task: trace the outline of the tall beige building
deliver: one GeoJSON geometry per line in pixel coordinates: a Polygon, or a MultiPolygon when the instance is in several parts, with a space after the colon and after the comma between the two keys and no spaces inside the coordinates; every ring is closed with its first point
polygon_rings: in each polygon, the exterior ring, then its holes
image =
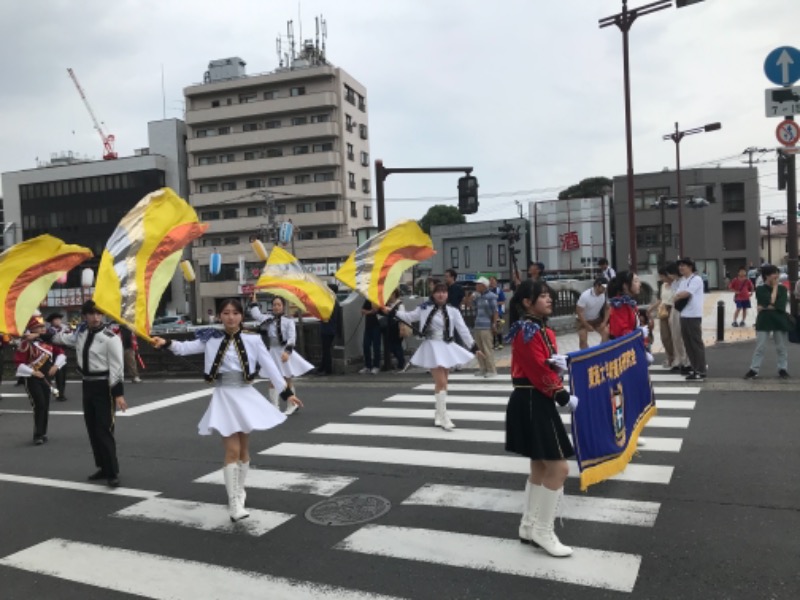
{"type": "Polygon", "coordinates": [[[212,61],[202,83],[185,88],[186,109],[189,199],[203,221],[210,225],[207,233],[192,250],[197,272],[198,313],[204,316],[217,299],[240,295],[256,280],[261,263],[250,247],[251,240],[258,238],[270,249],[283,222],[291,221],[295,234],[286,248],[318,275],[332,274],[356,246],[355,230],[372,225],[371,179],[366,89],[343,69],[330,65],[312,44],[307,44],[297,58],[289,60],[291,65],[266,74],[246,75],[244,62],[239,57],[212,61]],[[215,248],[222,258],[222,270],[217,276],[209,273],[209,259],[215,248]],[[244,278],[239,273],[240,256],[245,258],[244,278]]]}

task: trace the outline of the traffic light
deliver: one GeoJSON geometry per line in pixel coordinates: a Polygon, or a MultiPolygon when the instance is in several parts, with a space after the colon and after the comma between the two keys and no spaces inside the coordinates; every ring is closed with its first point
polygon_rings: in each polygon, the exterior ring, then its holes
{"type": "Polygon", "coordinates": [[[777,190],[786,190],[787,185],[788,163],[788,157],[782,152],[778,150],[777,165],[777,177],[778,175],[777,186],[777,190]]]}
{"type": "Polygon", "coordinates": [[[475,214],[478,210],[478,185],[477,178],[471,175],[461,176],[458,181],[459,201],[459,207],[458,209],[461,214],[475,214]]]}

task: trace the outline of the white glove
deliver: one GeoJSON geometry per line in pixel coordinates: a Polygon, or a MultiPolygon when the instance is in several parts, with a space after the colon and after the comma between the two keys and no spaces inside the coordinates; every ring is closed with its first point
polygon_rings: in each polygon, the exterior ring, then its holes
{"type": "Polygon", "coordinates": [[[648,364],[649,365],[653,363],[654,359],[653,355],[649,352],[646,352],[646,357],[648,364]]]}
{"type": "Polygon", "coordinates": [[[646,338],[649,336],[649,328],[646,326],[642,326],[638,329],[641,329],[643,334],[643,337],[646,338]]]}
{"type": "Polygon", "coordinates": [[[574,413],[579,403],[579,399],[576,395],[571,395],[569,401],[566,406],[571,413],[574,413]]]}
{"type": "Polygon", "coordinates": [[[568,369],[568,359],[567,355],[555,354],[550,357],[547,361],[550,364],[560,373],[566,372],[568,369]]]}

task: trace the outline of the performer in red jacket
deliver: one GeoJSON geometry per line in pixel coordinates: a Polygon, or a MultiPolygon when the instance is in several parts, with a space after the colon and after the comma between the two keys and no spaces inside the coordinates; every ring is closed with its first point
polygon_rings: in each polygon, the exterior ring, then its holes
{"type": "Polygon", "coordinates": [[[630,271],[621,271],[611,281],[608,286],[608,294],[610,307],[609,324],[610,339],[618,338],[633,332],[639,325],[636,297],[640,293],[641,285],[638,275],[630,271]]]}
{"type": "Polygon", "coordinates": [[[33,408],[34,424],[33,441],[35,445],[41,445],[48,441],[47,432],[51,392],[58,393],[51,383],[58,372],[66,363],[66,356],[61,348],[40,341],[36,341],[34,337],[45,332],[46,326],[45,321],[39,316],[34,316],[29,320],[26,333],[34,335],[23,337],[13,358],[17,367],[16,376],[24,379],[25,387],[33,408]]]}
{"type": "Polygon", "coordinates": [[[552,300],[547,287],[543,281],[526,280],[519,285],[511,301],[510,314],[512,324],[506,340],[512,344],[511,372],[514,389],[508,403],[506,417],[506,450],[530,458],[530,475],[526,483],[524,509],[519,531],[520,541],[542,548],[553,556],[562,557],[572,555],[572,549],[560,543],[553,530],[557,506],[569,469],[566,459],[575,454],[556,406],[567,407],[574,412],[579,400],[565,389],[560,374],[567,369],[566,357],[557,353],[555,334],[546,324],[546,319],[552,312],[552,300]]]}

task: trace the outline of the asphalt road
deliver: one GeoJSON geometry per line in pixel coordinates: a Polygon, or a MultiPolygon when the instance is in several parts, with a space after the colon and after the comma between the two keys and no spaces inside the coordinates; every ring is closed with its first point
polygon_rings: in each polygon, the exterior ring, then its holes
{"type": "MultiPolygon", "coordinates": [[[[299,381],[297,388],[308,407],[276,429],[252,435],[252,466],[248,489],[249,519],[233,526],[227,519],[221,475],[222,448],[218,437],[198,437],[195,427],[207,405],[209,389],[203,383],[172,381],[127,386],[130,412],[116,422],[123,487],[113,491],[85,480],[94,469],[80,411],[78,384],[68,384],[69,402],[53,403],[48,445],[31,445],[31,417],[19,387],[3,384],[0,420],[0,599],[238,598],[530,598],[668,598],[795,599],[800,597],[800,525],[799,380],[770,379],[770,356],[757,382],[742,381],[752,344],[713,347],[708,353],[711,379],[701,385],[659,380],[665,373],[653,370],[659,413],[645,432],[648,441],[622,478],[579,492],[576,478],[569,479],[556,533],[577,551],[571,559],[553,559],[515,540],[527,463],[503,452],[502,438],[505,391],[482,388],[507,385],[506,377],[492,382],[471,377],[450,381],[467,389],[451,391],[450,409],[459,428],[451,435],[432,427],[432,393],[417,386],[431,383],[425,373],[318,378],[299,381]],[[322,500],[356,494],[373,494],[388,499],[392,509],[367,524],[341,526],[318,525],[304,518],[307,509],[322,500]]],[[[792,347],[790,369],[800,356],[792,347]]]]}

